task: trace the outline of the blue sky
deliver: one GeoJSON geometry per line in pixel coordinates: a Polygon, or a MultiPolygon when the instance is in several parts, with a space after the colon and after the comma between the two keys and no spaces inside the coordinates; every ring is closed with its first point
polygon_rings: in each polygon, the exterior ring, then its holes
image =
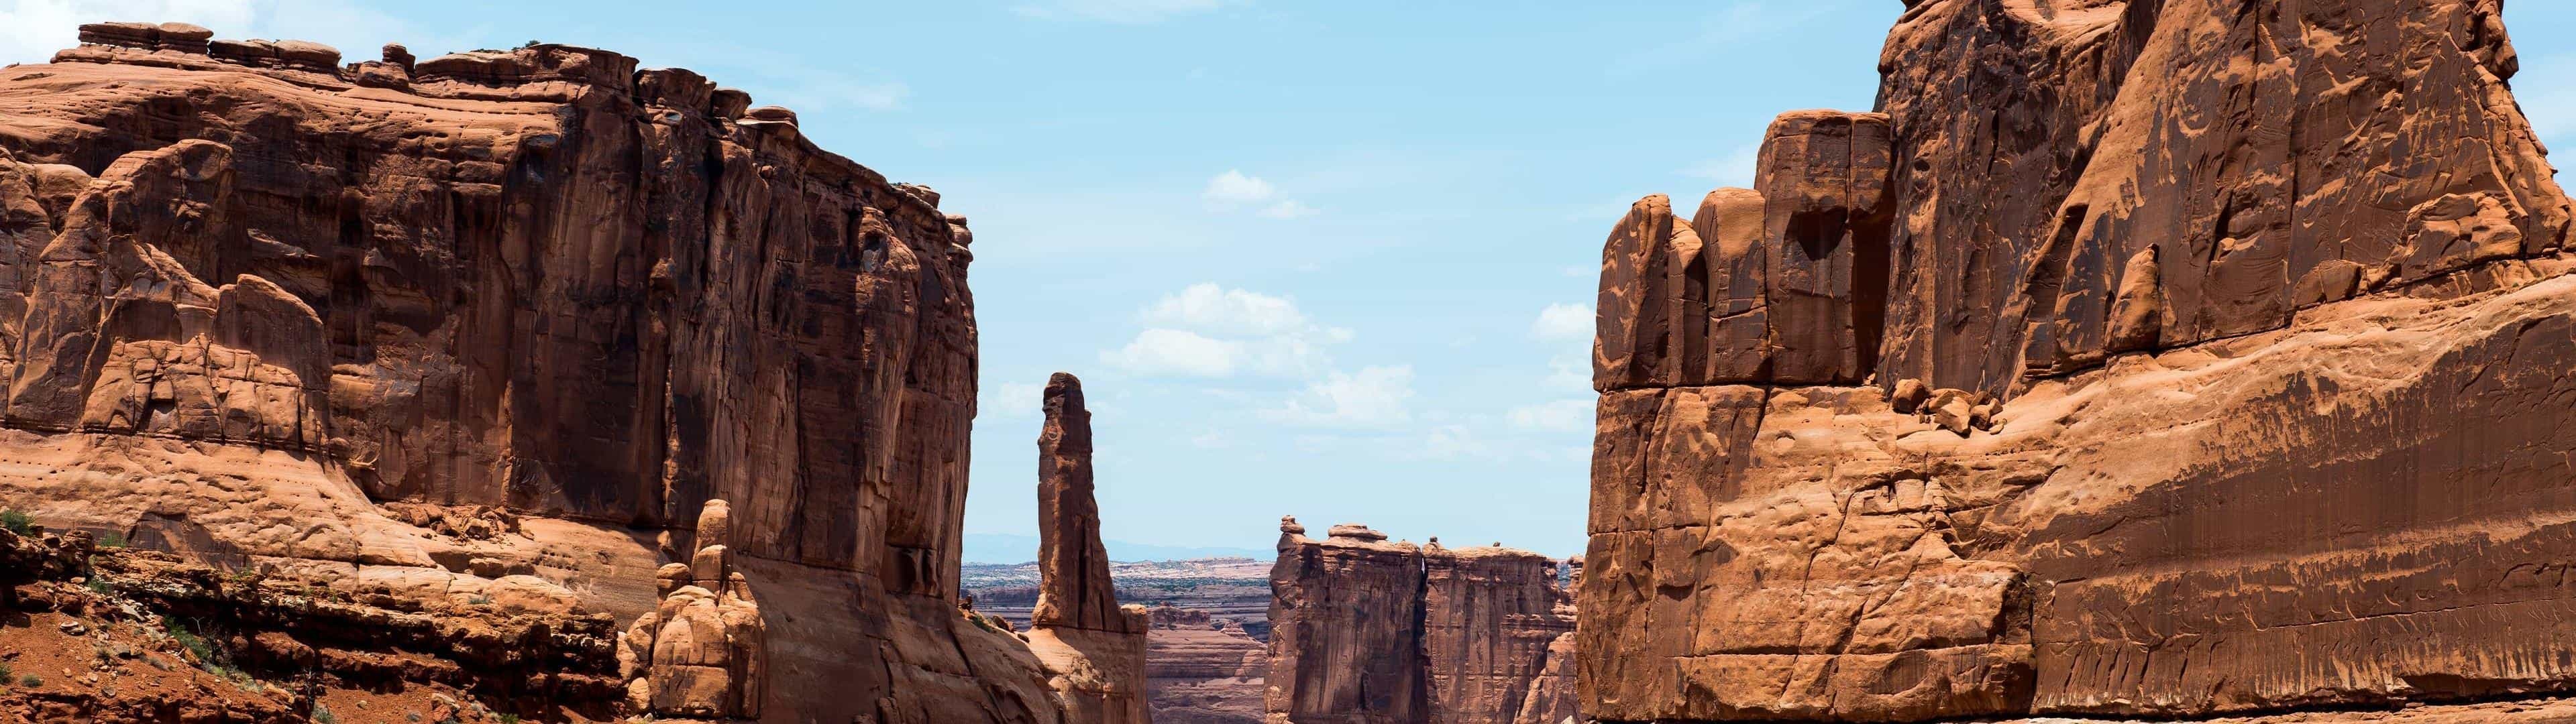
{"type": "MultiPolygon", "coordinates": [[[[1143,544],[1267,548],[1282,513],[1313,523],[1363,521],[1400,538],[1512,544],[1562,556],[1582,549],[1592,398],[1587,386],[1591,303],[1602,237],[1631,200],[1657,191],[1691,199],[1715,186],[1748,184],[1753,151],[1768,120],[1784,109],[1870,107],[1879,47],[1901,4],[1888,0],[1573,3],[1507,2],[1254,2],[1238,0],[1009,0],[987,3],[366,2],[358,0],[0,0],[0,62],[33,61],[72,43],[73,23],[99,19],[194,20],[227,37],[287,37],[331,43],[356,59],[393,40],[421,55],[539,40],[614,48],[654,66],[684,66],[797,111],[809,136],[895,180],[929,184],[973,221],[984,376],[967,531],[1032,533],[1038,388],[1057,369],[1083,376],[1094,407],[1105,536],[1143,544]]],[[[2576,147],[2576,33],[2576,3],[2513,0],[2506,13],[2524,62],[2520,98],[2553,146],[2576,147]]]]}

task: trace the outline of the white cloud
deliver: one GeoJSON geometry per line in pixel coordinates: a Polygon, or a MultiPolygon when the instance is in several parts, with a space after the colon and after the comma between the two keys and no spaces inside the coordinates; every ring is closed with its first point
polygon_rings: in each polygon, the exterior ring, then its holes
{"type": "Polygon", "coordinates": [[[1210,179],[1200,195],[1210,209],[1216,211],[1237,211],[1251,207],[1256,216],[1273,219],[1294,219],[1315,215],[1318,210],[1298,200],[1279,197],[1278,189],[1267,180],[1231,169],[1210,179]]]}
{"type": "Polygon", "coordinates": [[[1411,456],[1438,460],[1463,460],[1495,457],[1495,449],[1465,425],[1444,425],[1433,428],[1423,439],[1419,449],[1411,456]]]}
{"type": "Polygon", "coordinates": [[[1310,383],[1303,392],[1290,398],[1280,407],[1256,411],[1260,417],[1276,422],[1329,427],[1384,427],[1404,423],[1412,418],[1408,401],[1415,395],[1412,388],[1413,372],[1409,365],[1365,367],[1355,374],[1334,371],[1325,379],[1310,383]]]}
{"type": "Polygon", "coordinates": [[[1281,219],[1292,219],[1315,215],[1317,210],[1293,199],[1278,202],[1265,207],[1256,213],[1264,218],[1281,219]]]}
{"type": "Polygon", "coordinates": [[[1536,432],[1583,432],[1593,430],[1595,401],[1580,399],[1565,399],[1516,407],[1506,413],[1505,418],[1514,428],[1536,432]]]}
{"type": "Polygon", "coordinates": [[[1103,361],[1137,373],[1224,377],[1243,372],[1286,377],[1309,377],[1329,368],[1328,346],[1349,341],[1356,335],[1349,329],[1320,325],[1309,318],[1290,299],[1200,282],[1165,297],[1144,309],[1140,316],[1149,326],[1124,348],[1102,353],[1103,361]]]}
{"type": "Polygon", "coordinates": [[[1550,388],[1571,391],[1591,391],[1592,376],[1591,362],[1588,355],[1569,355],[1552,356],[1549,360],[1550,372],[1544,383],[1550,388]]]}
{"type": "Polygon", "coordinates": [[[1257,177],[1248,176],[1237,170],[1229,170],[1210,179],[1201,197],[1211,202],[1226,203],[1254,203],[1267,200],[1275,194],[1275,188],[1268,182],[1257,177]]]}
{"type": "Polygon", "coordinates": [[[1590,341],[1595,332],[1595,313],[1590,304],[1549,304],[1540,312],[1532,324],[1532,335],[1541,340],[1553,342],[1590,341]]]}
{"type": "Polygon", "coordinates": [[[1039,416],[1042,407],[1043,385],[1032,383],[1006,382],[987,386],[982,389],[979,404],[979,416],[1002,419],[1034,418],[1039,416]]]}
{"type": "Polygon", "coordinates": [[[1305,329],[1315,325],[1289,299],[1238,289],[1226,289],[1214,283],[1197,283],[1175,294],[1167,295],[1145,310],[1144,316],[1147,322],[1180,325],[1200,330],[1243,334],[1277,334],[1305,329]]]}
{"type": "Polygon", "coordinates": [[[1229,0],[1046,0],[1013,6],[1012,11],[1025,17],[1055,20],[1086,20],[1130,24],[1154,23],[1189,14],[1210,11],[1240,3],[1229,0]]]}
{"type": "Polygon", "coordinates": [[[1195,447],[1206,449],[1223,449],[1231,446],[1231,438],[1219,431],[1212,430],[1190,437],[1189,442],[1195,447]]]}
{"type": "Polygon", "coordinates": [[[1136,338],[1119,350],[1101,352],[1103,361],[1130,371],[1145,374],[1171,374],[1206,377],[1225,377],[1234,373],[1244,353],[1241,342],[1213,339],[1191,331],[1165,328],[1151,328],[1141,331],[1136,338]]]}

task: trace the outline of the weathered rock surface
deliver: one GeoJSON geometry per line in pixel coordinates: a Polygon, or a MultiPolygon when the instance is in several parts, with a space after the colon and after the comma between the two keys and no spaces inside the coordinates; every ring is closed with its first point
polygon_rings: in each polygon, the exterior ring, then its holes
{"type": "Polygon", "coordinates": [[[1152,714],[1147,704],[1147,619],[1143,606],[1118,604],[1100,534],[1100,522],[1091,468],[1092,434],[1080,383],[1073,375],[1054,373],[1044,391],[1044,422],[1039,438],[1040,583],[1026,639],[1065,707],[1068,721],[1107,724],[1146,724],[1152,714]]]}
{"type": "MultiPolygon", "coordinates": [[[[57,527],[112,532],[220,570],[269,570],[412,600],[582,605],[628,620],[660,607],[653,570],[706,549],[688,529],[710,499],[732,501],[719,569],[758,582],[769,675],[756,711],[774,721],[1055,722],[1064,717],[1026,643],[957,615],[957,554],[977,365],[965,219],[939,211],[934,191],[895,183],[805,140],[783,108],[752,112],[750,98],[682,69],[641,69],[619,53],[553,44],[416,59],[400,46],[348,67],[333,49],[290,41],[223,41],[192,25],[100,24],[52,63],[0,69],[0,477],[0,504],[57,527]]],[[[725,623],[727,585],[705,589],[725,623]]],[[[706,650],[673,660],[725,661],[706,650]]]]}
{"type": "MultiPolygon", "coordinates": [[[[2518,697],[2576,690],[2568,596],[2547,572],[2576,550],[2576,482],[2565,370],[2576,354],[2576,260],[2564,253],[2571,208],[2505,85],[2516,64],[2493,0],[2292,3],[2273,0],[1925,0],[1909,3],[1885,46],[1878,113],[1791,112],[1772,127],[1753,191],[1719,191],[1689,225],[1701,239],[1747,239],[1758,201],[1762,228],[1749,247],[1644,243],[1681,235],[1662,197],[1642,201],[1604,243],[1590,545],[1576,643],[1581,711],[1605,721],[1910,720],[2047,715],[2150,719],[2518,697]],[[1683,299],[1725,299],[1705,315],[1668,312],[1672,289],[1683,299]],[[1706,360],[1708,376],[1644,374],[1706,360]],[[1700,269],[1705,281],[1672,281],[1649,270],[1700,269]],[[1758,311],[1764,333],[1730,332],[1758,311]]],[[[2447,717],[2504,716],[2466,704],[2447,717]]]]}
{"type": "Polygon", "coordinates": [[[661,604],[632,623],[619,640],[618,661],[631,710],[661,717],[702,717],[729,720],[759,719],[768,675],[767,629],[748,578],[733,569],[732,555],[725,542],[730,539],[730,505],[720,499],[705,502],[693,537],[698,548],[689,563],[667,563],[656,575],[661,604]]]}
{"type": "Polygon", "coordinates": [[[1558,584],[1558,562],[1538,554],[1509,548],[1479,546],[1448,548],[1434,542],[1422,551],[1425,569],[1421,638],[1432,724],[1503,724],[1516,720],[1548,664],[1551,642],[1574,631],[1569,592],[1558,584]]]}
{"type": "Polygon", "coordinates": [[[1444,548],[1435,539],[1426,547],[1386,540],[1386,535],[1357,524],[1335,525],[1326,540],[1309,539],[1293,519],[1283,519],[1279,561],[1274,570],[1267,705],[1268,721],[1306,723],[1510,724],[1534,703],[1542,714],[1571,699],[1571,677],[1548,675],[1551,643],[1572,633],[1575,622],[1570,593],[1558,584],[1558,563],[1537,554],[1499,547],[1444,548]]]}
{"type": "Polygon", "coordinates": [[[1269,674],[1265,677],[1267,721],[1277,724],[1410,724],[1428,720],[1427,672],[1421,647],[1422,550],[1410,542],[1392,542],[1363,526],[1337,525],[1326,539],[1308,539],[1294,519],[1283,519],[1278,560],[1273,569],[1269,674]]]}

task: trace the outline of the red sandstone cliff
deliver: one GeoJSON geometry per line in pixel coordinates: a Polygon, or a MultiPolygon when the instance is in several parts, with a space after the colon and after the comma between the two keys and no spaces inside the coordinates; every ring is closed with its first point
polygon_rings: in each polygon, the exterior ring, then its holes
{"type": "Polygon", "coordinates": [[[1684,219],[1661,195],[1639,202],[1605,243],[1595,383],[1601,395],[1578,651],[1582,711],[1607,721],[1908,720],[2036,714],[2160,717],[2519,696],[2576,689],[2566,591],[2544,572],[2574,550],[2576,428],[2563,405],[2576,346],[2576,261],[2565,255],[2571,208],[2505,85],[2517,67],[2494,0],[2296,3],[2273,0],[1911,0],[1886,44],[1877,112],[1789,112],[1765,138],[1755,189],[1719,189],[1684,219]]]}
{"type": "Polygon", "coordinates": [[[1575,620],[1569,592],[1557,583],[1557,563],[1537,554],[1494,546],[1450,549],[1433,540],[1428,547],[1386,540],[1386,536],[1359,524],[1335,525],[1324,540],[1308,539],[1294,519],[1283,519],[1279,560],[1274,571],[1266,720],[1278,724],[1506,724],[1559,711],[1559,702],[1571,702],[1571,684],[1561,659],[1569,653],[1575,620]]]}
{"type": "Polygon", "coordinates": [[[416,60],[396,46],[378,60],[341,66],[336,51],[304,42],[216,41],[192,25],[103,24],[50,64],[0,68],[0,462],[0,504],[58,527],[113,532],[225,566],[249,566],[348,590],[459,604],[510,581],[627,621],[656,606],[655,568],[713,544],[689,533],[707,500],[730,499],[729,565],[755,583],[768,632],[766,706],[725,706],[783,721],[1053,722],[1061,716],[1026,645],[958,616],[953,605],[977,354],[964,219],[941,213],[930,190],[897,184],[805,140],[789,113],[680,69],[637,69],[631,57],[554,44],[416,60]]]}

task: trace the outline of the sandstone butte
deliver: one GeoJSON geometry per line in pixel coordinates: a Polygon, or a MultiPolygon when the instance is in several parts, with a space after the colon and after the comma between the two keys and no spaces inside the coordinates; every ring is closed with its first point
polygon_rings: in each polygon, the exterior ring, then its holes
{"type": "Polygon", "coordinates": [[[1358,523],[1332,526],[1325,539],[1312,539],[1294,518],[1283,518],[1272,582],[1268,673],[1264,681],[1266,721],[1275,724],[1556,724],[1576,715],[1571,661],[1576,617],[1570,592],[1558,584],[1558,563],[1538,554],[1498,546],[1442,547],[1435,537],[1426,546],[1388,541],[1385,535],[1358,523]]]}
{"type": "Polygon", "coordinates": [[[1604,250],[1594,371],[1599,407],[1576,668],[1582,712],[1605,721],[1913,721],[2034,716],[2163,719],[2338,710],[2355,719],[2566,721],[2567,707],[2538,700],[2576,690],[2576,597],[2560,575],[2576,551],[2576,375],[2576,281],[2568,200],[2507,86],[2518,66],[2495,0],[1908,0],[1880,55],[1881,85],[1873,112],[1801,111],[1780,115],[1763,143],[1755,189],[1718,189],[1689,209],[1649,196],[1616,225],[1604,250]]]}
{"type": "Polygon", "coordinates": [[[0,537],[0,601],[33,626],[0,626],[0,663],[25,678],[0,689],[0,721],[600,720],[618,718],[896,724],[1141,721],[1143,614],[1109,603],[1078,391],[1068,376],[1050,386],[1040,488],[1051,552],[1039,625],[1024,638],[959,605],[959,537],[978,370],[967,223],[926,188],[895,183],[802,137],[795,115],[681,69],[645,69],[611,51],[547,44],[417,59],[398,45],[356,64],[310,42],[217,40],[195,25],[93,24],[51,63],[0,68],[0,509],[19,516],[0,537]]]}

